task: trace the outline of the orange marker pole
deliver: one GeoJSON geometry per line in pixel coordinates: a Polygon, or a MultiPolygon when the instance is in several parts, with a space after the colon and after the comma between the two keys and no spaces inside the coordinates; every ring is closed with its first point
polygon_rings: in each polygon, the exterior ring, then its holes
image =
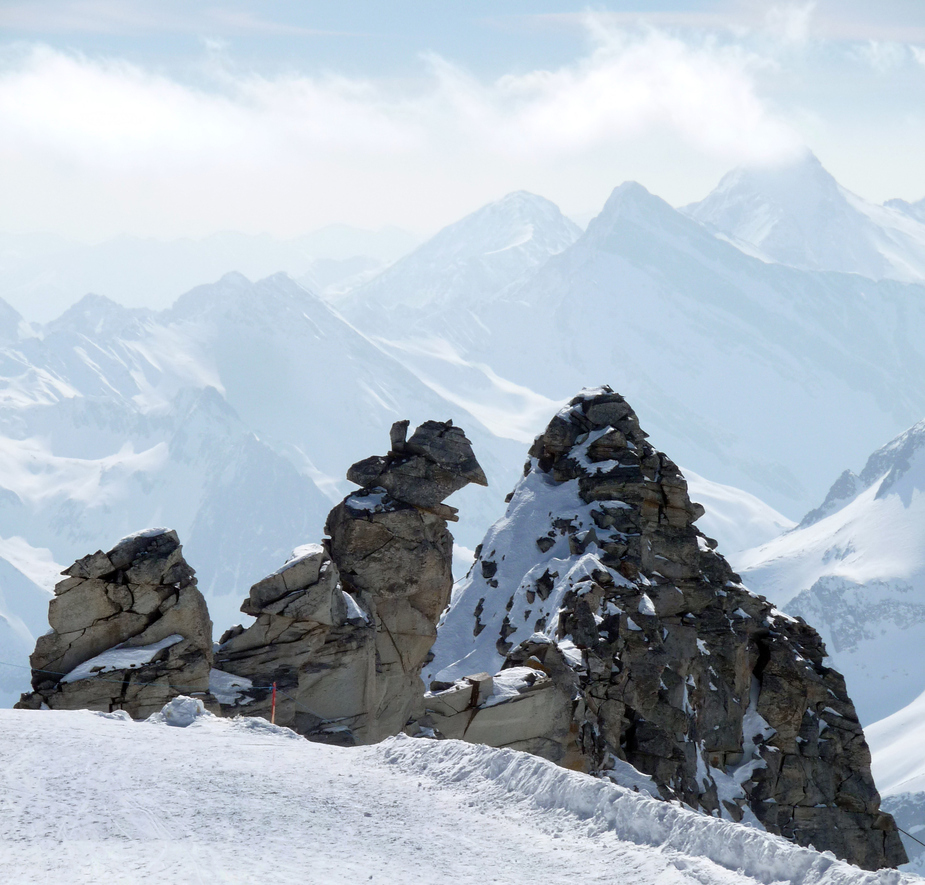
{"type": "Polygon", "coordinates": [[[276,681],[272,685],[271,717],[271,724],[275,724],[276,704],[276,696],[277,690],[276,681]]]}

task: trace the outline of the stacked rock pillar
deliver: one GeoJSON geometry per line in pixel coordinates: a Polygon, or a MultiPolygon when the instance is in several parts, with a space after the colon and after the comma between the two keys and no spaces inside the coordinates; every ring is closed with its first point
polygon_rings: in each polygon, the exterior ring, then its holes
{"type": "MultiPolygon", "coordinates": [[[[452,538],[446,523],[457,518],[455,509],[441,502],[469,483],[487,484],[466,435],[450,422],[425,421],[407,440],[408,421],[392,426],[390,453],[353,464],[346,476],[361,487],[332,510],[325,525],[328,538],[253,587],[241,610],[258,618],[246,631],[239,628],[222,637],[215,666],[264,686],[276,681],[281,689],[277,720],[311,739],[350,744],[368,744],[395,734],[423,713],[422,668],[436,638],[436,623],[449,601],[452,588],[452,538]]],[[[267,715],[269,700],[265,689],[246,691],[225,710],[267,715]]]]}

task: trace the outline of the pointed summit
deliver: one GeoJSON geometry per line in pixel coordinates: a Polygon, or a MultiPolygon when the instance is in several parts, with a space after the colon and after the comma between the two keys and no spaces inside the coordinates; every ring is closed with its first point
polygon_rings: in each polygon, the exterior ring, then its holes
{"type": "Polygon", "coordinates": [[[584,240],[596,244],[613,232],[614,228],[627,222],[643,227],[650,231],[671,229],[677,226],[679,220],[677,211],[661,198],[651,193],[642,185],[634,181],[627,181],[614,188],[599,214],[589,223],[584,240]]]}
{"type": "Polygon", "coordinates": [[[765,260],[804,269],[858,273],[874,279],[922,280],[925,276],[925,227],[896,209],[871,204],[842,187],[809,150],[798,157],[775,165],[739,168],[727,174],[704,200],[681,209],[686,214],[765,260]]]}
{"type": "Polygon", "coordinates": [[[105,296],[89,292],[44,328],[46,334],[69,331],[90,336],[104,336],[118,333],[130,324],[147,316],[149,311],[137,308],[128,308],[105,296]]]}
{"type": "Polygon", "coordinates": [[[581,235],[581,230],[548,199],[523,191],[517,191],[484,206],[457,222],[443,229],[413,252],[358,289],[338,305],[349,317],[363,316],[369,310],[420,308],[440,308],[451,304],[474,305],[483,304],[569,246],[581,235]]]}

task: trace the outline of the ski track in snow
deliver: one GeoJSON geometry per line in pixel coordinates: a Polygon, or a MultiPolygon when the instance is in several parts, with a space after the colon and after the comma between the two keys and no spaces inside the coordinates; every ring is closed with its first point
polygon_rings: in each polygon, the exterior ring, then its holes
{"type": "Polygon", "coordinates": [[[126,720],[91,712],[0,711],[0,882],[49,885],[109,882],[242,883],[265,881],[336,884],[361,882],[398,883],[657,883],[661,885],[735,885],[790,882],[796,885],[898,885],[924,880],[892,871],[869,873],[758,831],[708,818],[523,754],[461,743],[394,738],[374,747],[340,749],[311,743],[259,719],[223,720],[206,716],[185,729],[126,720]]]}

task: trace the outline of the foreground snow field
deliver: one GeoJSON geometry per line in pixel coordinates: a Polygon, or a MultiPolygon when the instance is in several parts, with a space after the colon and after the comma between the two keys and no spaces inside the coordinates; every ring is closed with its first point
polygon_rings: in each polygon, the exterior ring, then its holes
{"type": "Polygon", "coordinates": [[[324,883],[605,883],[616,882],[713,885],[792,883],[799,885],[895,885],[924,881],[895,871],[869,873],[759,831],[705,817],[519,753],[460,743],[395,738],[373,747],[342,749],[313,744],[259,719],[222,720],[205,715],[186,728],[127,721],[118,714],[1,710],[0,715],[0,881],[11,883],[96,883],[100,882],[245,883],[260,881],[324,883]]]}

